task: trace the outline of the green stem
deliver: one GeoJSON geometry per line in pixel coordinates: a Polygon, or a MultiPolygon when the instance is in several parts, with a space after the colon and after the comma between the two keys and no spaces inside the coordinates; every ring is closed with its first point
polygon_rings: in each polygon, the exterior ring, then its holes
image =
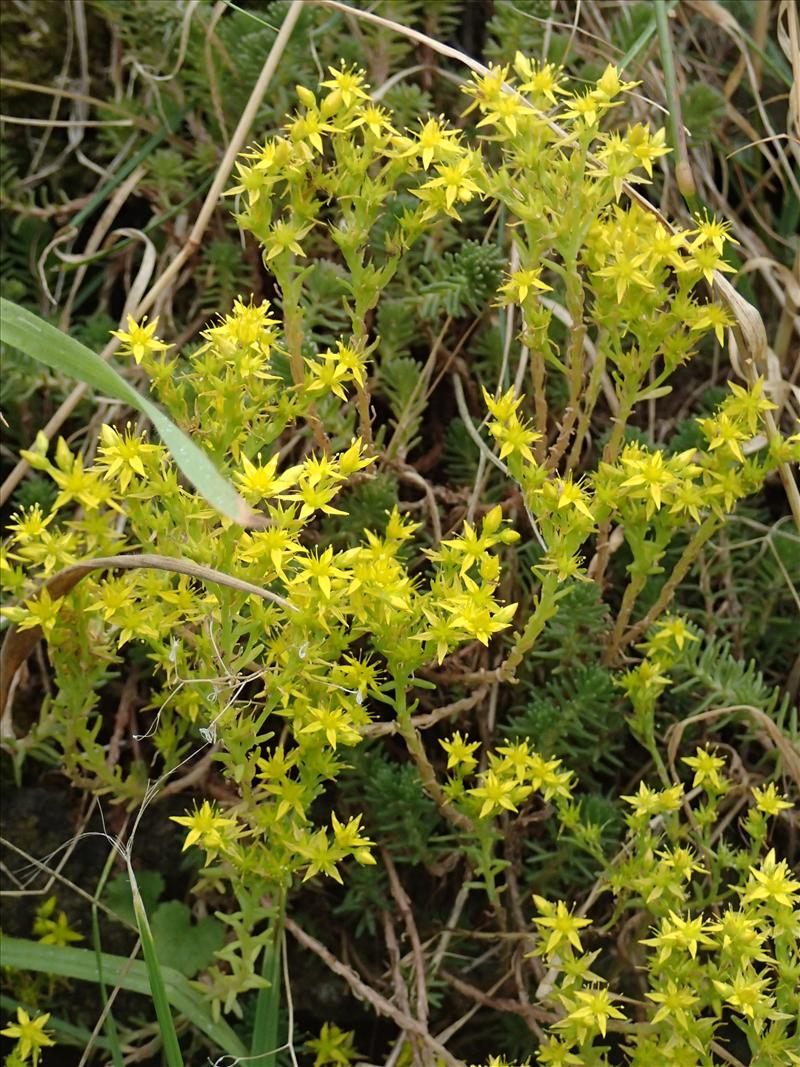
{"type": "Polygon", "coordinates": [[[598,343],[594,362],[592,366],[586,390],[584,395],[580,418],[573,443],[567,463],[567,470],[574,470],[580,457],[582,444],[598,399],[604,371],[606,364],[606,359],[601,350],[601,345],[598,343]]]}
{"type": "Polygon", "coordinates": [[[619,643],[619,651],[640,638],[669,605],[679,584],[684,578],[697,558],[701,549],[721,524],[718,515],[709,515],[698,528],[686,547],[682,555],[662,589],[655,603],[643,618],[628,630],[622,637],[619,643]]]}
{"type": "Polygon", "coordinates": [[[428,795],[434,800],[441,815],[455,827],[468,833],[474,833],[475,827],[472,821],[450,803],[440,785],[434,769],[427,756],[421,735],[412,722],[410,710],[407,705],[406,692],[409,679],[403,674],[396,676],[395,687],[395,707],[398,723],[398,729],[419,772],[423,787],[428,795]]]}
{"type": "Polygon", "coordinates": [[[566,590],[558,591],[558,577],[554,574],[547,574],[544,578],[535,607],[524,628],[518,636],[510,653],[499,671],[501,680],[511,682],[515,681],[515,673],[527,652],[532,648],[547,623],[558,611],[557,603],[566,590]]]}
{"type": "Polygon", "coordinates": [[[569,397],[564,413],[561,429],[557,438],[551,449],[545,465],[548,470],[555,470],[569,443],[580,409],[579,401],[583,382],[584,360],[584,341],[586,333],[586,326],[583,320],[584,302],[584,291],[579,272],[576,258],[566,267],[565,288],[565,305],[571,320],[570,334],[567,352],[567,363],[569,375],[569,397]]]}
{"type": "Polygon", "coordinates": [[[646,583],[646,575],[638,574],[631,577],[626,587],[609,644],[606,649],[603,658],[604,664],[613,664],[617,658],[620,648],[623,635],[638,597],[646,583]]]}
{"type": "Polygon", "coordinates": [[[677,159],[675,170],[677,185],[689,208],[694,214],[698,209],[695,184],[690,163],[682,119],[681,105],[674,62],[672,42],[666,0],[655,0],[655,15],[664,77],[669,119],[670,136],[677,159]]]}
{"type": "MultiPolygon", "coordinates": [[[[614,422],[614,427],[604,449],[602,459],[603,463],[611,465],[616,461],[624,439],[624,431],[634,406],[634,400],[639,384],[634,388],[626,383],[626,388],[620,400],[620,408],[614,422]]],[[[602,590],[606,570],[610,554],[610,543],[611,519],[609,518],[600,524],[598,533],[596,553],[595,557],[596,561],[592,568],[592,576],[602,590]]]]}

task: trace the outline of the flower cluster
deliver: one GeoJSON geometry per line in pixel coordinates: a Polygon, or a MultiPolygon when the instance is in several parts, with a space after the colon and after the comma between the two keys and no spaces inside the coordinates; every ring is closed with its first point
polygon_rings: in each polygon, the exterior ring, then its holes
{"type": "Polygon", "coordinates": [[[572,772],[561,769],[561,761],[554,759],[547,760],[533,750],[527,741],[499,746],[496,751],[488,754],[488,768],[478,775],[478,785],[466,787],[465,778],[474,771],[476,760],[472,754],[478,746],[478,742],[466,742],[459,732],[449,739],[440,742],[448,756],[448,766],[453,772],[445,787],[446,794],[469,814],[481,820],[500,814],[504,811],[516,812],[538,791],[546,801],[559,797],[569,799],[572,772]]]}
{"type": "MultiPolygon", "coordinates": [[[[704,215],[691,230],[673,231],[629,197],[631,182],[648,182],[665,151],[664,133],[639,125],[607,130],[631,86],[612,65],[585,91],[565,88],[560,69],[519,56],[466,86],[468,130],[429,115],[405,129],[371,99],[361,71],[332,67],[317,91],[298,89],[298,108],[279,133],[243,153],[232,189],[239,225],[257,239],[278,295],[273,303],[240,298],[204,330],[197,348],[179,355],[157,336],[158,320],[134,322],[116,333],[123,355],[142,367],[171,418],[195,436],[258,515],[248,530],[219,515],[181,479],[165,448],[131,425],[101,427],[95,450],[86,454],[40,439],[24,458],[54,483],[53,505],[24,507],[12,517],[0,562],[7,620],[47,636],[56,693],[18,751],[50,750],[74,783],[134,807],[148,788],[145,762],[113,763],[102,740],[101,693],[127,655],[150,674],[146,735],[166,774],[206,744],[226,779],[224,800],[204,800],[174,821],[205,858],[198,889],[235,894],[229,938],[205,986],[216,1011],[239,1011],[238,998],[261,984],[259,959],[292,887],[319,874],[341,882],[345,864],[374,864],[370,825],[335,788],[350,751],[371,731],[399,734],[438,807],[459,828],[459,843],[499,909],[497,846],[505,820],[542,798],[568,828],[579,820],[573,773],[522,740],[484,752],[460,730],[442,742],[449,775],[440,784],[412,715],[423,669],[506,634],[508,655],[495,678],[511,680],[575,579],[602,578],[615,534],[627,545],[629,579],[611,636],[609,663],[646,633],[651,616],[634,621],[639,596],[680,534],[690,535],[676,573],[684,572],[728,513],[779,465],[800,454],[800,437],[761,436],[771,404],[763,381],[739,385],[697,427],[698,445],[671,449],[631,430],[638,410],[670,393],[669,377],[704,344],[723,343],[732,315],[704,293],[716,272],[727,271],[728,226],[704,215]],[[409,519],[396,493],[386,511],[344,531],[358,489],[406,467],[402,428],[430,386],[437,353],[414,373],[389,447],[372,403],[375,382],[390,361],[376,325],[381,298],[423,237],[435,249],[460,236],[456,224],[480,206],[501,211],[515,248],[504,282],[485,301],[518,326],[520,369],[528,361],[533,386],[529,400],[507,379],[483,391],[494,458],[519,487],[502,505],[474,507],[448,534],[409,519]],[[538,541],[530,603],[508,603],[502,592],[503,560],[520,536],[507,520],[523,514],[538,541]],[[312,240],[334,257],[339,317],[334,331],[310,323],[308,249],[312,240]],[[140,557],[137,569],[94,571],[66,590],[42,584],[74,563],[127,553],[140,557]],[[614,414],[614,427],[596,464],[583,454],[600,403],[614,414]]],[[[541,1063],[601,1065],[606,1032],[648,1018],[635,1047],[636,1062],[685,1062],[711,1039],[724,1013],[734,1014],[754,1048],[789,1049],[798,963],[792,941],[797,882],[772,851],[759,858],[771,818],[780,819],[787,803],[772,784],[755,788],[743,828],[752,847],[715,858],[710,836],[729,791],[720,755],[709,749],[684,758],[693,784],[665,779],[656,791],[643,782],[628,797],[628,848],[606,876],[619,910],[638,907],[651,928],[640,949],[650,984],[633,1015],[593,967],[591,920],[564,903],[535,898],[536,954],[551,972],[542,995],[555,1015],[541,1063]],[[732,898],[713,914],[703,907],[702,880],[721,882],[725,862],[740,876],[732,898]],[[680,819],[696,789],[706,798],[692,810],[692,841],[680,819]]],[[[621,676],[637,738],[655,753],[655,709],[675,655],[697,635],[666,611],[672,587],[665,581],[641,661],[621,676]]],[[[22,1009],[6,1032],[34,1062],[50,1039],[22,1009]]],[[[330,1028],[311,1044],[321,1063],[350,1059],[348,1043],[330,1028]]],[[[47,906],[40,917],[41,935],[62,945],[76,936],[47,906]]]]}
{"type": "MultiPolygon", "coordinates": [[[[629,1063],[712,1063],[705,1053],[711,1041],[723,1058],[730,1033],[722,1023],[730,1017],[748,1044],[755,1063],[796,1063],[800,1001],[797,984],[800,883],[772,849],[756,858],[766,839],[767,824],[745,815],[741,822],[751,845],[737,848],[716,841],[715,826],[725,817],[721,809],[727,789],[724,759],[703,747],[682,761],[693,773],[693,794],[705,793],[691,806],[682,782],[657,791],[642,782],[636,794],[622,798],[631,805],[628,839],[606,869],[605,884],[615,898],[617,916],[630,909],[646,920],[650,931],[639,937],[640,966],[646,982],[644,996],[636,999],[636,1023],[609,981],[592,969],[599,951],[588,951],[584,941],[597,944],[601,931],[594,932],[586,914],[535,896],[537,937],[534,952],[550,969],[538,993],[559,1015],[538,1054],[539,1064],[573,1064],[590,1067],[604,1063],[602,1041],[609,1029],[619,1029],[629,1063]],[[708,888],[720,885],[723,872],[734,871],[724,905],[707,910],[708,888]]],[[[790,806],[771,785],[752,792],[757,806],[774,817],[790,806]]]]}

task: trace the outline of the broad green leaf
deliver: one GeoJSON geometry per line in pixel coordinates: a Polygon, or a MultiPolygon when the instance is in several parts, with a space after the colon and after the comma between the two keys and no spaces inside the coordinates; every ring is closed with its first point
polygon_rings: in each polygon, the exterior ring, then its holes
{"type": "MultiPolygon", "coordinates": [[[[119,874],[110,880],[103,895],[103,903],[131,926],[135,926],[135,918],[131,888],[127,875],[119,874]]],[[[137,879],[141,896],[148,913],[153,913],[164,890],[165,883],[163,875],[157,871],[145,869],[137,872],[137,879]]]]}
{"type": "MultiPolygon", "coordinates": [[[[97,983],[99,979],[97,957],[92,950],[43,944],[36,941],[3,936],[0,945],[3,966],[17,970],[30,971],[97,983]]],[[[207,1004],[186,978],[173,968],[162,966],[160,970],[169,1002],[176,1011],[187,1018],[191,1024],[204,1033],[217,1048],[231,1056],[246,1056],[246,1048],[237,1036],[224,1021],[213,1021],[207,1004]]],[[[150,983],[147,969],[144,962],[101,952],[103,976],[108,983],[129,991],[150,996],[150,983]]]]}
{"type": "Polygon", "coordinates": [[[159,958],[190,979],[211,964],[215,953],[224,945],[225,929],[220,920],[207,916],[193,923],[189,907],[181,901],[169,901],[160,904],[152,913],[151,927],[159,958]]]}
{"type": "Polygon", "coordinates": [[[153,424],[182,472],[208,502],[224,515],[245,526],[259,523],[258,519],[235,489],[215,466],[211,459],[148,398],[137,391],[111,366],[82,344],[26,309],[0,297],[0,331],[3,341],[42,363],[83,382],[105,395],[120,400],[146,415],[153,424]]]}

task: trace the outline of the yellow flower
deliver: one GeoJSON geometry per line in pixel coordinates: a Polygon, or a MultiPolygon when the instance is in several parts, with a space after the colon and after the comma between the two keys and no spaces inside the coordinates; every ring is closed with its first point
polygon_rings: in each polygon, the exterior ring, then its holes
{"type": "Polygon", "coordinates": [[[118,476],[120,490],[125,491],[128,487],[134,474],[143,479],[147,477],[145,462],[160,455],[162,450],[159,445],[148,443],[141,437],[134,435],[128,425],[123,437],[118,431],[107,425],[102,425],[100,436],[101,443],[98,450],[100,455],[97,466],[105,468],[105,478],[109,479],[118,476]]]}
{"type": "Polygon", "coordinates": [[[82,940],[82,935],[71,929],[65,912],[60,911],[56,918],[52,918],[55,911],[57,901],[55,896],[51,896],[37,908],[32,931],[41,943],[64,947],[70,943],[82,940]]]}
{"type": "Polygon", "coordinates": [[[284,777],[276,781],[267,782],[264,790],[280,799],[275,815],[276,820],[280,822],[292,810],[301,820],[306,821],[305,804],[307,800],[307,790],[300,780],[284,777]]]}
{"type": "Polygon", "coordinates": [[[541,437],[539,433],[528,428],[528,424],[522,421],[514,414],[504,422],[497,421],[489,423],[488,428],[493,437],[500,443],[500,460],[517,452],[530,462],[535,462],[535,458],[529,446],[541,437]]]}
{"type": "Polygon", "coordinates": [[[591,920],[573,915],[563,901],[557,901],[555,905],[540,896],[534,895],[533,900],[543,917],[533,919],[535,924],[550,931],[548,939],[544,949],[545,955],[550,955],[564,942],[579,952],[583,951],[578,931],[582,928],[591,925],[591,920]]]}
{"type": "Polygon", "coordinates": [[[485,117],[477,124],[477,128],[487,125],[505,126],[512,135],[516,135],[518,128],[517,117],[525,117],[531,114],[531,106],[524,98],[513,92],[500,92],[486,110],[485,117]]]}
{"type": "Polygon", "coordinates": [[[485,112],[493,107],[495,102],[501,94],[507,90],[508,66],[499,66],[492,64],[487,74],[483,75],[472,74],[473,82],[463,86],[463,91],[474,98],[473,102],[466,108],[463,114],[468,114],[478,106],[485,112]]]}
{"type": "Polygon", "coordinates": [[[563,117],[581,121],[588,126],[594,126],[598,119],[598,100],[591,91],[584,94],[573,94],[570,98],[570,106],[563,111],[563,117]]]}
{"type": "Polygon", "coordinates": [[[425,171],[429,168],[432,162],[443,157],[461,154],[464,150],[459,143],[460,131],[447,128],[442,115],[438,118],[429,118],[411,138],[401,138],[398,143],[402,146],[401,156],[420,156],[425,171]]]}
{"type": "Polygon", "coordinates": [[[774,902],[788,908],[793,907],[800,888],[800,883],[791,877],[785,860],[776,861],[775,849],[771,849],[759,867],[750,867],[750,878],[745,889],[740,891],[743,895],[742,901],[745,905],[752,902],[764,901],[768,903],[774,902]]]}
{"type": "Polygon", "coordinates": [[[171,347],[154,336],[158,323],[158,316],[147,326],[147,316],[144,316],[139,325],[132,316],[128,314],[127,321],[127,331],[111,331],[113,336],[119,339],[122,343],[122,349],[125,354],[132,354],[137,364],[141,363],[142,358],[147,354],[164,351],[171,347]]]}
{"type": "Polygon", "coordinates": [[[476,749],[480,747],[480,742],[467,742],[460,732],[456,732],[449,740],[440,740],[439,743],[448,755],[447,766],[448,770],[455,767],[463,768],[463,773],[468,773],[477,765],[477,761],[473,754],[476,749]]]}
{"type": "Polygon", "coordinates": [[[482,389],[484,401],[491,415],[499,421],[504,422],[512,417],[523,400],[522,396],[517,394],[514,386],[495,399],[485,388],[482,389]]]}
{"type": "Polygon", "coordinates": [[[722,346],[724,346],[724,331],[726,327],[733,325],[733,320],[722,306],[714,303],[708,303],[699,309],[699,312],[690,325],[692,331],[713,329],[718,342],[722,346]]]}
{"type": "MultiPolygon", "coordinates": [[[[305,114],[297,116],[284,127],[290,135],[291,140],[303,150],[304,154],[309,161],[313,158],[313,152],[308,147],[309,143],[317,153],[322,154],[324,150],[322,134],[335,132],[335,128],[322,120],[320,113],[313,109],[309,109],[305,114]]],[[[251,203],[254,202],[251,196],[251,203]]]]}
{"type": "Polygon", "coordinates": [[[661,451],[649,452],[640,449],[638,452],[623,453],[622,462],[628,469],[633,469],[633,473],[621,484],[621,488],[640,487],[648,499],[648,518],[653,509],[660,510],[665,496],[677,480],[664,461],[664,455],[661,451]]]}
{"type": "Polygon", "coordinates": [[[540,1045],[537,1054],[537,1061],[544,1067],[584,1067],[585,1062],[582,1056],[577,1055],[570,1051],[570,1045],[551,1038],[540,1045]]]}
{"type": "Polygon", "coordinates": [[[237,160],[236,164],[238,183],[230,188],[225,195],[232,196],[247,192],[249,205],[253,207],[258,203],[262,191],[267,190],[272,183],[258,165],[250,166],[237,160]]]}
{"type": "Polygon", "coordinates": [[[567,1005],[571,1010],[568,1016],[554,1026],[562,1027],[577,1023],[582,1029],[596,1027],[604,1038],[607,1031],[607,1023],[609,1019],[625,1019],[624,1014],[613,1006],[611,993],[605,988],[597,989],[579,990],[576,995],[576,1001],[569,1001],[567,1005]]]}
{"type": "Polygon", "coordinates": [[[207,850],[218,849],[224,846],[225,838],[231,836],[231,831],[227,828],[236,826],[235,819],[222,817],[207,800],[189,816],[171,816],[170,820],[189,829],[182,851],[199,842],[207,850]]]}
{"type": "Polygon", "coordinates": [[[365,79],[363,73],[354,68],[348,69],[343,66],[339,69],[332,67],[327,68],[332,76],[329,80],[321,82],[321,86],[332,90],[322,102],[322,113],[328,116],[340,109],[343,104],[346,109],[359,100],[368,99],[368,95],[363,87],[365,79]]]}
{"type": "Polygon", "coordinates": [[[739,245],[738,241],[730,236],[731,222],[717,220],[706,211],[703,216],[696,215],[697,227],[692,233],[698,235],[695,244],[711,244],[719,254],[723,254],[725,242],[739,245]]]}
{"type": "Polygon", "coordinates": [[[646,125],[637,124],[628,130],[626,140],[627,147],[650,177],[652,177],[652,162],[659,157],[669,153],[670,149],[665,145],[665,129],[661,128],[654,135],[646,125]]]}
{"type": "Polygon", "coordinates": [[[641,940],[641,944],[658,947],[660,964],[669,958],[673,949],[677,947],[688,950],[690,957],[695,959],[699,947],[715,947],[715,941],[704,932],[709,929],[702,916],[683,918],[670,909],[668,918],[662,919],[660,932],[653,937],[641,940]]]}
{"type": "Polygon", "coordinates": [[[354,1035],[352,1031],[343,1031],[334,1024],[326,1022],[322,1027],[319,1038],[306,1042],[306,1047],[316,1053],[314,1067],[347,1067],[352,1060],[360,1059],[359,1055],[353,1046],[354,1035]]]}
{"type": "Polygon", "coordinates": [[[365,127],[373,137],[379,137],[383,131],[391,135],[396,135],[396,132],[392,126],[387,112],[379,106],[371,105],[363,108],[350,125],[349,129],[365,127]]]}
{"type": "Polygon", "coordinates": [[[780,794],[778,794],[774,783],[769,783],[769,785],[762,789],[757,787],[752,788],[752,792],[758,809],[764,813],[771,816],[776,816],[783,810],[787,810],[791,809],[793,805],[780,794]]]}
{"type": "Polygon", "coordinates": [[[17,1041],[16,1051],[21,1061],[26,1063],[30,1056],[32,1064],[36,1067],[39,1061],[41,1048],[55,1045],[54,1040],[44,1031],[44,1027],[50,1017],[50,1012],[32,1018],[22,1007],[17,1007],[17,1021],[9,1023],[0,1033],[5,1036],[17,1041]]]}
{"type": "Polygon", "coordinates": [[[632,805],[636,816],[649,818],[654,815],[672,812],[676,811],[680,805],[683,792],[683,785],[679,784],[660,792],[652,790],[642,781],[636,794],[632,795],[623,795],[621,799],[632,805]]]}
{"type": "MultiPolygon", "coordinates": [[[[361,437],[354,439],[346,450],[338,455],[339,474],[345,478],[371,465],[377,457],[364,454],[365,447],[361,437]]],[[[403,530],[403,522],[395,508],[395,523],[399,524],[399,528],[403,530]]],[[[418,524],[409,524],[404,528],[412,531],[417,528],[418,524]]],[[[411,536],[411,532],[402,534],[401,540],[411,536]]],[[[397,524],[392,528],[397,529],[397,524]]]]}
{"type": "Polygon", "coordinates": [[[496,808],[517,812],[517,809],[510,796],[519,784],[514,780],[501,780],[494,771],[488,771],[481,779],[482,784],[467,791],[483,802],[479,815],[481,820],[493,813],[496,808]]]}
{"type": "Polygon", "coordinates": [[[557,490],[557,511],[566,508],[574,508],[593,522],[594,517],[587,503],[587,498],[581,487],[569,476],[564,479],[556,479],[555,485],[557,490]]]}
{"type": "Polygon", "coordinates": [[[269,560],[276,573],[283,581],[288,580],[283,567],[289,558],[303,550],[290,531],[276,524],[266,529],[244,534],[239,543],[238,558],[247,563],[258,563],[265,558],[269,560]]]}
{"type": "Polygon", "coordinates": [[[342,824],[338,819],[335,812],[332,812],[331,819],[336,845],[349,853],[362,865],[375,865],[376,861],[369,850],[376,843],[360,835],[362,815],[360,814],[349,819],[346,824],[342,824]]]}
{"type": "Polygon", "coordinates": [[[740,463],[744,463],[744,455],[741,448],[741,443],[749,438],[749,433],[741,427],[727,414],[723,411],[713,418],[699,419],[697,421],[708,441],[709,452],[721,447],[726,447],[740,463]]]}
{"type": "Polygon", "coordinates": [[[21,544],[39,540],[47,527],[52,521],[54,517],[54,512],[44,516],[40,505],[36,503],[27,512],[23,511],[17,514],[8,525],[8,529],[15,532],[15,540],[21,544]]]}
{"type": "Polygon", "coordinates": [[[512,272],[507,282],[499,288],[499,292],[508,294],[509,299],[520,303],[524,302],[530,291],[552,291],[552,287],[541,281],[541,267],[512,272]]]}
{"type": "Polygon", "coordinates": [[[338,742],[351,746],[358,744],[361,739],[361,734],[354,726],[347,709],[341,706],[337,707],[323,707],[312,708],[310,714],[313,719],[299,730],[300,734],[322,732],[331,748],[335,750],[338,742]]]}
{"type": "Polygon", "coordinates": [[[423,606],[423,611],[430,624],[429,628],[413,636],[413,640],[436,643],[436,662],[441,664],[445,657],[464,637],[463,627],[451,616],[443,617],[438,616],[427,608],[423,606]]]}
{"type": "Polygon", "coordinates": [[[338,341],[336,351],[329,349],[321,353],[321,357],[339,367],[363,388],[365,381],[366,357],[365,353],[338,341]]]}
{"type": "Polygon", "coordinates": [[[593,273],[597,276],[615,280],[617,300],[621,304],[629,286],[633,284],[648,290],[654,290],[655,286],[639,268],[650,258],[650,252],[646,251],[632,256],[620,252],[613,262],[599,270],[593,273]]]}
{"type": "Polygon", "coordinates": [[[22,630],[40,626],[45,635],[49,635],[55,624],[61,606],[63,602],[63,597],[52,599],[46,588],[43,588],[38,597],[25,601],[24,603],[29,615],[18,622],[18,628],[22,630]]]}
{"type": "Polygon", "coordinates": [[[599,100],[610,101],[622,92],[626,92],[637,86],[640,82],[621,82],[619,75],[619,70],[613,64],[608,64],[603,74],[597,82],[594,93],[599,100]]]}
{"type": "Polygon", "coordinates": [[[242,490],[249,499],[254,502],[266,498],[274,497],[291,485],[291,481],[284,475],[276,475],[278,459],[276,455],[269,459],[265,465],[257,465],[250,461],[246,456],[242,456],[243,473],[236,474],[235,479],[242,490]]]}
{"type": "Polygon", "coordinates": [[[417,197],[432,204],[433,207],[438,206],[438,197],[431,195],[441,191],[444,200],[443,209],[454,217],[458,217],[454,209],[456,204],[469,202],[480,190],[472,176],[480,166],[478,154],[474,152],[469,152],[452,164],[441,164],[437,166],[437,177],[431,179],[416,190],[412,190],[417,197]]]}
{"type": "MultiPolygon", "coordinates": [[[[300,568],[291,581],[295,585],[307,582],[313,579],[319,587],[325,599],[330,601],[332,589],[331,579],[346,579],[350,577],[350,573],[335,566],[333,549],[330,545],[320,554],[318,550],[309,552],[304,556],[296,560],[300,568]]],[[[329,511],[334,509],[324,508],[323,510],[329,511]]]]}
{"type": "Polygon", "coordinates": [[[303,879],[304,883],[319,872],[333,878],[341,884],[343,880],[336,867],[336,862],[340,855],[340,850],[332,843],[328,839],[325,829],[321,828],[305,841],[296,841],[294,847],[296,852],[308,859],[309,864],[303,879]]]}
{"type": "Polygon", "coordinates": [[[698,748],[694,757],[683,757],[682,761],[694,771],[693,787],[709,784],[715,791],[723,791],[726,786],[726,780],[718,774],[719,769],[725,766],[725,761],[706,749],[698,748]]]}
{"type": "Polygon", "coordinates": [[[729,380],[729,387],[733,395],[723,402],[724,412],[733,419],[742,421],[752,436],[757,432],[763,413],[776,409],[776,405],[769,400],[763,395],[764,379],[759,377],[749,389],[729,380]]]}
{"type": "Polygon", "coordinates": [[[652,1020],[654,1024],[670,1018],[674,1017],[684,1029],[688,1026],[686,1010],[698,1002],[699,998],[684,987],[678,987],[671,978],[667,983],[666,988],[653,993],[644,994],[647,998],[660,1005],[652,1020]]]}
{"type": "Polygon", "coordinates": [[[671,233],[658,221],[654,227],[649,243],[649,252],[652,264],[656,267],[662,263],[668,263],[676,270],[682,270],[683,262],[679,253],[686,245],[685,233],[671,233]]]}
{"type": "Polygon", "coordinates": [[[732,273],[736,273],[736,269],[726,262],[716,247],[712,243],[705,244],[697,240],[690,246],[688,258],[683,262],[683,271],[690,273],[699,272],[710,285],[713,281],[714,271],[732,273]]]}
{"type": "Polygon", "coordinates": [[[562,68],[549,63],[541,65],[517,51],[514,58],[514,68],[519,77],[523,79],[519,86],[519,92],[531,93],[535,97],[542,96],[552,104],[557,104],[556,94],[567,95],[567,91],[561,88],[559,84],[559,78],[562,68]]]}
{"type": "Polygon", "coordinates": [[[659,624],[654,634],[647,643],[651,649],[660,649],[673,644],[678,650],[682,650],[687,642],[698,642],[699,638],[692,633],[684,619],[677,617],[668,617],[659,624]]]}
{"type": "Polygon", "coordinates": [[[750,917],[743,912],[729,907],[722,914],[718,922],[712,924],[708,931],[717,935],[717,940],[723,952],[741,959],[764,961],[768,958],[763,952],[765,937],[759,930],[759,921],[750,917]]]}
{"type": "Polygon", "coordinates": [[[701,520],[700,509],[706,502],[701,488],[691,480],[685,479],[680,481],[673,490],[674,501],[669,510],[670,515],[686,512],[699,524],[701,520]]]}
{"type": "Polygon", "coordinates": [[[310,230],[311,226],[304,226],[297,222],[286,220],[279,220],[272,226],[267,243],[268,250],[264,256],[266,263],[287,251],[302,257],[306,255],[300,243],[310,230]]]}
{"type": "Polygon", "coordinates": [[[731,1006],[739,1013],[755,1020],[757,1016],[762,1018],[769,1013],[774,1003],[774,998],[767,995],[766,988],[769,983],[769,976],[759,977],[753,970],[741,971],[729,982],[714,979],[714,985],[718,991],[731,1006]]]}

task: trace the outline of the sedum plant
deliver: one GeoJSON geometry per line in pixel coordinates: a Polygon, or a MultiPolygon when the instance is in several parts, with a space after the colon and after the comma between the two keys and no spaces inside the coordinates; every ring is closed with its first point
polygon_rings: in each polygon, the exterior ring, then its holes
{"type": "MultiPolygon", "coordinates": [[[[178,354],[157,335],[157,322],[127,322],[121,352],[148,375],[160,402],[224,469],[259,517],[249,529],[220,516],[178,478],[168,452],[134,425],[105,425],[91,461],[60,440],[50,456],[44,440],[24,457],[57,486],[52,507],[33,506],[13,516],[3,553],[4,615],[20,629],[39,627],[48,641],[56,688],[24,738],[4,730],[16,759],[49,752],[75,784],[133,807],[146,797],[146,764],[109,760],[102,731],[101,695],[125,664],[150,678],[145,731],[131,740],[150,745],[160,775],[175,775],[201,746],[225,778],[224,787],[175,820],[205,859],[196,891],[232,894],[228,939],[202,984],[216,1011],[239,1012],[241,995],[264,985],[292,888],[317,875],[341,881],[348,865],[373,866],[376,847],[359,812],[339,806],[336,783],[347,778],[351,751],[367,737],[397,736],[497,917],[506,887],[501,847],[507,818],[539,803],[603,865],[599,828],[581,816],[576,771],[537,751],[536,737],[485,745],[460,729],[433,747],[423,733],[438,718],[416,714],[428,671],[468,644],[504,643],[492,683],[514,683],[575,584],[595,582],[614,618],[603,659],[612,670],[646,637],[643,659],[618,678],[632,703],[631,729],[665,774],[656,733],[656,700],[669,684],[665,649],[695,638],[665,616],[679,583],[735,506],[800,451],[800,439],[764,429],[772,405],[760,377],[738,384],[697,427],[697,447],[673,449],[633,430],[642,411],[670,394],[674,377],[710,336],[722,342],[735,317],[711,292],[725,262],[728,225],[703,215],[689,231],[675,231],[634,193],[666,151],[663,132],[614,122],[632,85],[610,66],[588,90],[565,87],[559,70],[517,54],[511,66],[493,68],[465,86],[467,130],[428,114],[401,130],[389,110],[373,102],[361,72],[342,65],[314,91],[299,87],[297,109],[280,133],[244,153],[231,191],[237,223],[257,240],[275,288],[272,303],[241,298],[204,331],[199,346],[178,354]],[[463,217],[504,218],[508,265],[492,299],[520,344],[483,386],[483,439],[464,395],[459,342],[449,349],[448,326],[471,305],[442,295],[448,279],[437,276],[430,353],[412,381],[395,370],[376,326],[397,321],[398,307],[381,316],[382,300],[420,242],[456,245],[463,217]],[[487,462],[501,468],[510,496],[443,536],[434,501],[429,527],[408,518],[397,501],[341,545],[326,535],[362,486],[390,474],[415,480],[408,463],[430,389],[449,372],[463,419],[487,462]],[[335,261],[344,310],[342,335],[323,342],[308,321],[311,243],[335,261]],[[535,540],[528,601],[506,602],[501,583],[522,531],[535,540]],[[51,579],[72,564],[127,554],[132,567],[105,564],[62,595],[51,579]],[[613,415],[613,428],[598,455],[588,436],[601,405],[613,415]],[[375,417],[375,391],[394,379],[393,423],[375,417]],[[628,560],[619,596],[607,572],[617,550],[628,560]],[[678,560],[665,578],[664,561],[677,548],[678,560]]],[[[790,915],[797,886],[768,845],[763,815],[783,804],[767,787],[745,827],[750,843],[736,851],[711,835],[726,793],[720,777],[697,777],[716,757],[699,754],[695,783],[707,796],[693,807],[677,782],[632,796],[628,841],[606,879],[616,901],[612,926],[630,909],[637,915],[646,989],[633,1014],[621,1011],[602,963],[582,948],[588,919],[537,895],[539,997],[552,1027],[537,1056],[542,1064],[605,1064],[605,1033],[620,1028],[632,1064],[661,1053],[676,1063],[710,1063],[707,1044],[724,1012],[733,1011],[765,1065],[791,1040],[790,1011],[797,961],[790,915]]],[[[468,270],[485,285],[494,267],[471,247],[468,270]]]]}
{"type": "MultiPolygon", "coordinates": [[[[798,936],[799,880],[770,845],[771,823],[794,805],[770,783],[745,790],[726,773],[726,760],[720,752],[706,746],[679,760],[692,780],[683,782],[672,759],[668,771],[659,758],[661,788],[650,788],[642,779],[635,793],[624,796],[628,833],[618,853],[609,860],[600,853],[604,871],[578,912],[534,894],[536,938],[532,956],[546,968],[537,992],[541,1003],[551,1008],[552,1018],[537,1057],[541,1064],[608,1064],[613,1033],[628,1064],[652,1063],[712,1065],[733,1060],[768,1066],[798,1062],[800,940],[798,936]],[[611,977],[602,962],[604,937],[627,930],[626,967],[611,977]],[[595,926],[587,913],[606,892],[614,901],[604,922],[595,926]],[[743,807],[736,834],[725,832],[743,807]],[[591,951],[582,943],[590,938],[598,947],[591,951]]],[[[699,640],[680,620],[670,619],[657,626],[643,646],[644,658],[622,681],[635,708],[657,704],[659,694],[670,684],[670,669],[686,643],[699,640]]],[[[561,812],[562,824],[585,849],[597,852],[597,838],[567,805],[561,812]]]]}

